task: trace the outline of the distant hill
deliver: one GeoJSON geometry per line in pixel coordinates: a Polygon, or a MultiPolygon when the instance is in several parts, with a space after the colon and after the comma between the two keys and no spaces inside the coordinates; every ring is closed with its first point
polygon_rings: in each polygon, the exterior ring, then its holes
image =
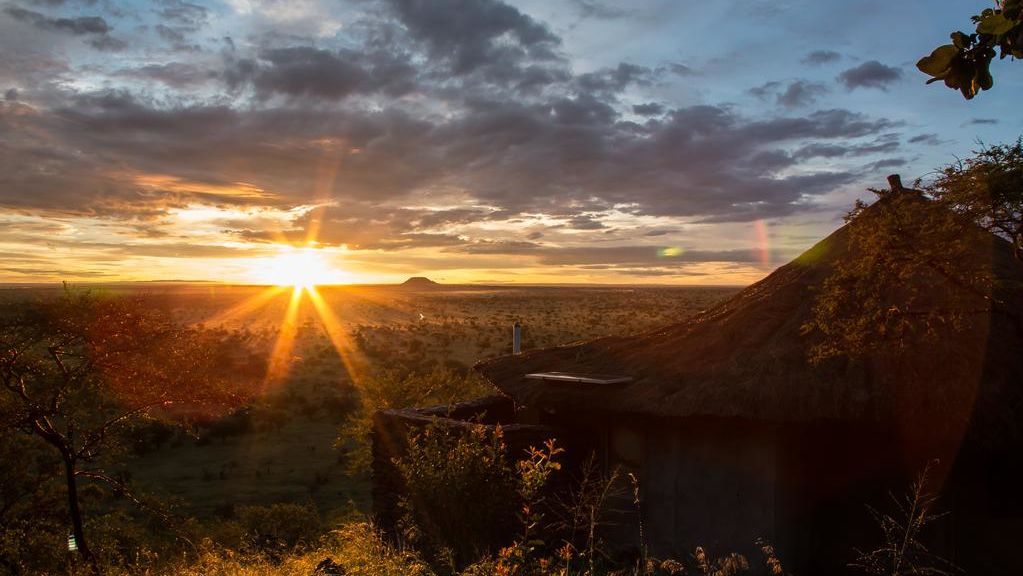
{"type": "Polygon", "coordinates": [[[443,287],[442,285],[425,277],[411,277],[401,284],[401,288],[421,290],[436,289],[443,287]]]}

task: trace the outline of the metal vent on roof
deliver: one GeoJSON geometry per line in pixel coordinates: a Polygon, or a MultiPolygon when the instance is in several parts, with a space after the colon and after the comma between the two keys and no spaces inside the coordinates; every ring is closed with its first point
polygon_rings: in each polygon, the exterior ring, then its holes
{"type": "Polygon", "coordinates": [[[538,380],[570,384],[588,384],[603,385],[624,384],[632,381],[633,377],[600,374],[570,373],[566,372],[544,372],[536,373],[526,374],[524,378],[538,380]]]}

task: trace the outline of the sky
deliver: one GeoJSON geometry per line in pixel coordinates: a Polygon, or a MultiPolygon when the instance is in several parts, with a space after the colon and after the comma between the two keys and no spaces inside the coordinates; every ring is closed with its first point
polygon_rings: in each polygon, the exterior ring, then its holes
{"type": "Polygon", "coordinates": [[[970,102],[940,85],[927,86],[914,64],[990,3],[915,0],[698,2],[677,0],[230,0],[218,1],[0,0],[0,283],[198,280],[247,283],[280,281],[296,266],[311,267],[302,281],[387,283],[422,274],[440,282],[748,284],[761,278],[840,226],[844,212],[895,172],[908,184],[986,144],[1014,141],[1023,131],[1021,65],[1007,61],[994,64],[995,88],[970,102]]]}

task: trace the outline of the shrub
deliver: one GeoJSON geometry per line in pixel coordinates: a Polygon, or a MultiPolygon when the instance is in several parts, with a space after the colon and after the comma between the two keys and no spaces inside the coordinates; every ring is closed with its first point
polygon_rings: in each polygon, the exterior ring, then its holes
{"type": "Polygon", "coordinates": [[[408,489],[402,504],[406,512],[402,535],[411,543],[419,545],[433,562],[454,569],[494,552],[503,544],[516,525],[519,502],[514,470],[506,455],[506,448],[501,427],[491,428],[481,425],[450,427],[435,423],[410,438],[406,455],[395,462],[408,489]]]}
{"type": "Polygon", "coordinates": [[[322,523],[316,511],[312,506],[287,503],[282,503],[269,506],[240,506],[237,511],[238,522],[245,531],[248,549],[275,558],[285,552],[314,545],[322,532],[322,523]]]}

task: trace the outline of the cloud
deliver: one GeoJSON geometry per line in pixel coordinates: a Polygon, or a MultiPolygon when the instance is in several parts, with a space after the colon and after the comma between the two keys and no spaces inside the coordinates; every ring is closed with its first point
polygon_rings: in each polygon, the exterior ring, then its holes
{"type": "Polygon", "coordinates": [[[809,53],[803,58],[802,63],[810,65],[822,65],[832,63],[841,60],[842,56],[840,53],[829,50],[817,50],[809,53]]]}
{"type": "Polygon", "coordinates": [[[901,79],[903,75],[900,69],[887,66],[875,60],[871,60],[860,65],[843,71],[837,78],[840,83],[850,90],[858,88],[874,88],[886,91],[890,85],[901,79]]]}
{"type": "Polygon", "coordinates": [[[514,256],[531,256],[537,259],[537,263],[546,266],[600,266],[638,268],[670,268],[685,267],[695,263],[728,262],[747,264],[758,264],[768,257],[771,261],[782,262],[795,257],[799,253],[789,250],[775,250],[766,254],[762,249],[751,247],[747,249],[721,250],[688,250],[683,248],[652,245],[636,245],[605,247],[550,247],[528,242],[494,242],[461,246],[445,250],[451,252],[477,254],[481,253],[514,256]]]}
{"type": "Polygon", "coordinates": [[[182,0],[163,0],[159,9],[155,11],[164,21],[173,23],[190,31],[196,31],[207,23],[209,14],[209,10],[203,6],[182,0]]]}
{"type": "Polygon", "coordinates": [[[909,138],[907,142],[915,144],[938,145],[943,142],[938,134],[930,133],[922,134],[909,138]]]}
{"type": "Polygon", "coordinates": [[[805,160],[818,157],[827,158],[854,157],[875,154],[884,154],[891,153],[899,149],[900,143],[896,135],[892,134],[886,134],[872,142],[868,143],[844,144],[840,145],[823,143],[812,143],[801,147],[793,153],[793,157],[800,160],[805,160]]]}
{"type": "Polygon", "coordinates": [[[994,125],[999,123],[999,119],[989,118],[972,118],[967,124],[974,125],[994,125]]]}
{"type": "Polygon", "coordinates": [[[821,96],[827,93],[828,89],[824,84],[802,80],[798,80],[789,84],[785,91],[777,95],[777,100],[778,104],[789,108],[806,107],[811,105],[821,96]]]}
{"type": "Polygon", "coordinates": [[[649,68],[627,63],[621,63],[616,67],[580,75],[576,81],[582,91],[593,92],[619,93],[631,85],[650,85],[655,77],[655,72],[649,68]]]}
{"type": "Polygon", "coordinates": [[[41,29],[64,32],[74,35],[106,35],[111,29],[104,18],[96,16],[91,16],[71,18],[52,18],[38,12],[11,5],[4,8],[4,12],[17,20],[27,22],[41,29]]]}
{"type": "Polygon", "coordinates": [[[665,106],[658,103],[646,103],[642,104],[633,105],[632,109],[634,113],[645,116],[655,116],[663,114],[665,111],[665,106]]]}
{"type": "Polygon", "coordinates": [[[532,60],[547,61],[557,59],[556,51],[561,40],[544,25],[509,5],[497,0],[481,0],[470,2],[455,0],[387,0],[398,18],[414,38],[424,43],[434,57],[448,59],[452,72],[459,75],[515,61],[532,60]]]}
{"type": "Polygon", "coordinates": [[[760,99],[767,99],[773,95],[776,94],[782,83],[778,81],[769,81],[759,86],[748,89],[748,93],[760,99]]]}
{"type": "Polygon", "coordinates": [[[182,62],[169,62],[165,64],[151,64],[135,68],[124,69],[116,73],[121,76],[143,80],[154,80],[175,88],[183,88],[202,84],[218,79],[218,73],[198,65],[182,62]]]}
{"type": "Polygon", "coordinates": [[[26,22],[39,29],[73,36],[89,38],[85,41],[95,49],[103,51],[120,51],[127,47],[126,43],[109,35],[112,29],[104,18],[99,16],[83,16],[71,18],[57,17],[50,17],[38,12],[11,5],[4,8],[4,12],[17,21],[26,22]]]}
{"type": "MultiPolygon", "coordinates": [[[[268,209],[287,217],[263,220],[241,217],[216,221],[217,234],[256,245],[279,241],[304,242],[315,228],[321,242],[357,251],[448,250],[452,254],[500,254],[513,249],[548,263],[571,258],[578,265],[657,270],[702,258],[747,258],[737,254],[692,251],[677,262],[625,250],[588,260],[566,252],[574,242],[622,243],[629,236],[652,242],[677,231],[684,223],[747,222],[815,211],[836,189],[861,182],[871,155],[897,152],[896,121],[839,108],[810,110],[827,88],[806,79],[769,83],[754,90],[781,106],[754,116],[728,104],[681,104],[664,97],[671,76],[696,73],[681,64],[606,63],[575,72],[552,29],[512,6],[493,0],[436,2],[391,0],[351,17],[332,37],[264,29],[221,44],[220,51],[168,56],[168,47],[201,40],[213,16],[183,1],[162,5],[147,40],[105,66],[73,60],[33,61],[9,81],[19,93],[0,102],[0,211],[131,224],[127,235],[165,244],[144,255],[164,257],[180,232],[164,224],[195,206],[246,214],[268,209]]],[[[34,30],[37,24],[28,16],[12,25],[34,30]]],[[[84,40],[111,38],[108,32],[76,35],[84,40]]]]}
{"type": "Polygon", "coordinates": [[[894,158],[890,159],[886,159],[874,162],[868,165],[867,169],[871,171],[880,171],[885,169],[905,166],[909,162],[905,159],[901,158],[894,158]]]}
{"type": "Polygon", "coordinates": [[[603,2],[595,0],[570,0],[571,3],[583,18],[593,18],[607,20],[617,19],[622,18],[628,15],[629,11],[616,6],[611,6],[603,2]]]}

